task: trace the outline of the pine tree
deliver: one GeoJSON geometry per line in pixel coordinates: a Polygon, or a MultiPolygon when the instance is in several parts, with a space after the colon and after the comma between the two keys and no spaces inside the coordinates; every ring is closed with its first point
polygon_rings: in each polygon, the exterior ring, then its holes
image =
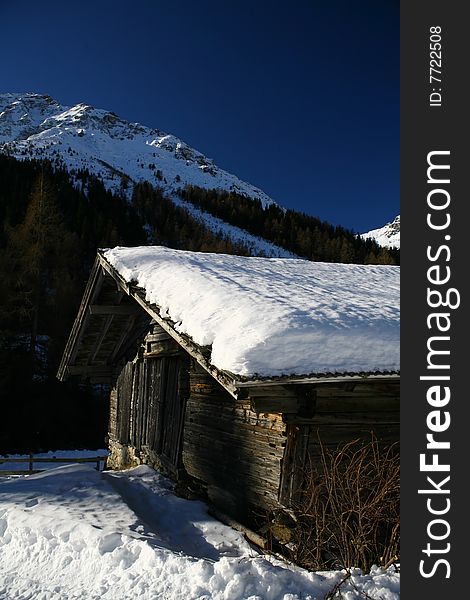
{"type": "Polygon", "coordinates": [[[56,199],[55,190],[42,172],[36,180],[23,221],[9,231],[5,255],[7,260],[6,270],[9,275],[9,292],[8,305],[11,318],[16,319],[23,328],[23,335],[27,342],[30,359],[31,376],[34,374],[38,347],[38,334],[46,333],[48,316],[52,298],[56,292],[58,283],[61,279],[60,272],[65,267],[64,244],[66,233],[56,199]]]}

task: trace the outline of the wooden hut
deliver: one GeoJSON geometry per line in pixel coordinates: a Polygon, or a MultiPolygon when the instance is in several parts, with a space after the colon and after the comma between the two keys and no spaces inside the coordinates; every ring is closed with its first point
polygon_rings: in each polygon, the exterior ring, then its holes
{"type": "MultiPolygon", "coordinates": [[[[252,523],[252,515],[289,507],[301,482],[306,459],[315,460],[319,452],[319,433],[324,444],[334,447],[341,442],[367,436],[373,431],[380,440],[396,441],[399,433],[399,375],[396,368],[397,336],[388,345],[393,350],[389,366],[373,370],[343,369],[318,370],[312,369],[304,373],[252,373],[238,374],[213,363],[211,346],[198,343],[172,318],[171,311],[155,302],[142,282],[114,264],[107,253],[99,251],[58,372],[59,380],[75,377],[110,386],[109,446],[110,452],[109,467],[118,469],[144,463],[164,471],[174,478],[192,482],[207,493],[208,500],[222,512],[244,523],[252,523]]],[[[367,278],[369,268],[372,278],[397,267],[362,267],[367,278]]],[[[368,294],[351,281],[352,295],[368,294]]],[[[187,294],[204,296],[204,290],[190,289],[187,294]]],[[[374,323],[367,323],[369,338],[374,335],[374,323]]],[[[170,284],[163,275],[159,285],[163,288],[170,284]]],[[[350,306],[353,301],[351,296],[344,305],[350,306]]],[[[248,261],[256,259],[225,257],[248,261]]],[[[338,271],[349,265],[336,265],[338,271]]],[[[334,360],[335,349],[328,351],[334,360]]],[[[198,253],[186,253],[191,259],[198,253]]],[[[322,343],[317,337],[311,344],[322,343]]],[[[295,300],[296,288],[290,290],[295,300]]],[[[396,291],[391,303],[397,302],[396,291]]],[[[240,338],[248,334],[240,330],[240,338]]],[[[330,273],[327,266],[321,273],[330,273]]],[[[338,347],[338,362],[342,352],[338,347]]],[[[376,284],[383,287],[382,279],[376,284]]]]}

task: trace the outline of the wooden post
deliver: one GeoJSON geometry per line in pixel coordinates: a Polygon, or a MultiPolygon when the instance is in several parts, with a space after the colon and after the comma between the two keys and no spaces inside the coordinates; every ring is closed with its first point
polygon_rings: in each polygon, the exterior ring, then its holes
{"type": "Polygon", "coordinates": [[[29,473],[32,474],[33,470],[33,453],[30,453],[29,456],[29,473]]]}

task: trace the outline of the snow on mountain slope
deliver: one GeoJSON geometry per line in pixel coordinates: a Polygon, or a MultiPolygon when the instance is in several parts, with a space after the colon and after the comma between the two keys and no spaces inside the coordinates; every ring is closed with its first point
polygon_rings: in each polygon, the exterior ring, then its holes
{"type": "Polygon", "coordinates": [[[0,94],[0,151],[20,158],[47,158],[53,160],[60,157],[68,169],[85,169],[102,178],[107,188],[117,190],[121,188],[123,179],[131,182],[146,181],[158,185],[168,192],[174,192],[189,183],[203,188],[233,191],[259,200],[266,206],[274,201],[262,191],[218,167],[208,158],[173,135],[135,123],[127,122],[111,112],[83,104],[70,107],[62,106],[49,96],[31,93],[20,94],[0,94]]]}
{"type": "Polygon", "coordinates": [[[206,212],[174,195],[170,198],[176,205],[182,207],[198,221],[202,223],[209,229],[215,233],[224,235],[234,243],[241,244],[246,248],[254,255],[260,255],[270,258],[300,258],[297,255],[273,243],[252,234],[236,226],[229,224],[214,216],[206,212]]]}
{"type": "Polygon", "coordinates": [[[31,93],[20,94],[0,94],[0,151],[20,159],[43,158],[58,162],[71,172],[85,169],[102,179],[105,186],[114,192],[129,193],[136,182],[147,181],[161,188],[176,203],[183,207],[214,233],[223,235],[235,243],[243,243],[252,253],[267,256],[289,258],[295,255],[278,246],[226,223],[178,199],[178,190],[189,184],[208,189],[218,189],[235,192],[261,201],[264,207],[275,202],[261,190],[241,180],[216,166],[213,161],[174,136],[136,123],[127,122],[111,112],[83,104],[70,107],[62,106],[49,96],[31,93]]]}
{"type": "Polygon", "coordinates": [[[395,247],[396,248],[400,248],[400,214],[391,222],[387,223],[384,227],[373,230],[360,235],[363,239],[372,238],[381,246],[389,248],[395,247]]]}

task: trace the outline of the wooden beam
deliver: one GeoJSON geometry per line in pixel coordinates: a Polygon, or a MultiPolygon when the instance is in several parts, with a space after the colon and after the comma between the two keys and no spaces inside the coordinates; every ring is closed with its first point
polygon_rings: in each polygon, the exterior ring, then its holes
{"type": "Polygon", "coordinates": [[[114,349],[110,358],[109,357],[109,362],[112,364],[123,344],[133,328],[135,323],[136,317],[135,315],[130,315],[125,327],[123,329],[120,337],[114,349]]]}
{"type": "Polygon", "coordinates": [[[142,309],[135,304],[126,304],[122,305],[91,305],[88,307],[90,315],[114,315],[112,316],[121,315],[126,316],[137,315],[142,313],[142,309]]]}
{"type": "Polygon", "coordinates": [[[150,334],[146,336],[145,341],[146,342],[148,343],[165,341],[169,339],[170,339],[170,337],[166,332],[162,331],[162,332],[150,334]]]}
{"type": "Polygon", "coordinates": [[[299,400],[295,397],[286,398],[276,397],[258,396],[256,397],[250,398],[251,409],[257,414],[264,413],[297,413],[299,409],[299,400]]]}
{"type": "Polygon", "coordinates": [[[227,515],[213,505],[209,505],[208,513],[216,518],[220,521],[245,535],[248,540],[257,546],[264,550],[269,548],[268,540],[227,515]]]}
{"type": "Polygon", "coordinates": [[[101,331],[96,341],[92,350],[91,354],[88,359],[88,364],[93,363],[99,351],[113,320],[113,315],[111,314],[107,316],[101,331]]]}
{"type": "Polygon", "coordinates": [[[68,339],[57,374],[57,378],[61,381],[65,380],[68,372],[67,368],[69,364],[74,362],[76,354],[78,350],[79,344],[84,332],[88,314],[85,307],[97,296],[101,288],[104,275],[98,257],[94,264],[80,305],[79,310],[68,339]]]}
{"type": "Polygon", "coordinates": [[[281,385],[277,386],[268,386],[264,387],[260,386],[256,386],[252,388],[248,388],[248,394],[250,398],[264,397],[292,399],[297,397],[296,386],[284,386],[281,385]]]}
{"type": "Polygon", "coordinates": [[[249,393],[252,410],[257,413],[287,413],[298,414],[305,417],[309,417],[314,413],[316,404],[316,391],[312,386],[304,385],[297,385],[285,388],[280,386],[263,388],[256,388],[250,389],[249,393]],[[262,389],[263,395],[259,394],[262,389]]]}
{"type": "Polygon", "coordinates": [[[68,365],[67,368],[67,373],[70,375],[75,375],[101,377],[110,377],[112,374],[112,368],[106,365],[68,365]]]}
{"type": "Polygon", "coordinates": [[[321,376],[288,376],[275,379],[252,380],[248,379],[244,380],[235,380],[234,385],[240,389],[250,388],[250,395],[252,392],[251,388],[260,387],[268,387],[283,386],[287,389],[289,386],[303,384],[314,385],[319,387],[326,385],[336,384],[339,386],[345,384],[372,383],[395,383],[400,381],[400,373],[392,374],[359,374],[331,376],[329,375],[321,376]]]}
{"type": "Polygon", "coordinates": [[[150,317],[148,314],[148,321],[142,319],[136,316],[130,317],[125,329],[122,333],[122,336],[116,345],[112,355],[108,361],[110,364],[114,364],[115,360],[119,357],[124,356],[133,345],[139,340],[143,339],[148,329],[150,317]]]}

